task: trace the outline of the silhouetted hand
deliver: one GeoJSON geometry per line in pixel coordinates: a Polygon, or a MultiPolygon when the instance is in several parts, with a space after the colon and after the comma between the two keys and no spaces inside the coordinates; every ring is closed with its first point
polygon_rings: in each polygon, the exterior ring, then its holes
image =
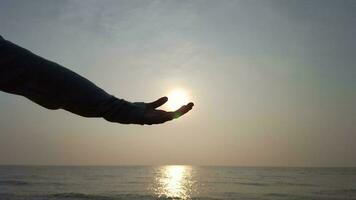
{"type": "Polygon", "coordinates": [[[168,101],[168,97],[163,97],[151,103],[133,103],[136,104],[142,104],[139,106],[144,106],[145,111],[144,114],[143,120],[143,124],[151,125],[154,124],[159,124],[178,118],[186,113],[191,110],[194,105],[192,102],[182,106],[182,107],[175,111],[169,112],[162,110],[156,109],[164,104],[168,101]]]}

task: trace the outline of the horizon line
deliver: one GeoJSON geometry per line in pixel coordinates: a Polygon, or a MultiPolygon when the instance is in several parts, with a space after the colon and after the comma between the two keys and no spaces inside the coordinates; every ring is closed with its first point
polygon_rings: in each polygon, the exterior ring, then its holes
{"type": "Polygon", "coordinates": [[[88,165],[80,164],[0,164],[0,167],[53,167],[149,167],[170,166],[181,166],[202,167],[227,167],[248,168],[356,168],[356,166],[296,166],[274,165],[200,165],[180,164],[154,164],[150,165],[144,164],[127,164],[109,165],[111,164],[105,165],[96,165],[86,164],[88,165]]]}

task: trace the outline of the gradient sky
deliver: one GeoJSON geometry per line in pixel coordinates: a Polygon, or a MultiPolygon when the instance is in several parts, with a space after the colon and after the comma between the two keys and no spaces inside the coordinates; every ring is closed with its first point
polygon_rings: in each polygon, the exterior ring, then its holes
{"type": "Polygon", "coordinates": [[[3,37],[44,57],[59,63],[91,80],[110,93],[131,101],[150,101],[168,93],[172,88],[179,87],[189,91],[191,100],[197,104],[190,113],[176,121],[157,126],[141,126],[112,124],[101,119],[83,118],[62,110],[49,111],[22,97],[0,92],[0,164],[99,165],[137,165],[176,164],[209,165],[309,166],[356,166],[356,5],[354,0],[303,0],[185,1],[128,1],[26,0],[0,0],[0,33],[3,37]]]}

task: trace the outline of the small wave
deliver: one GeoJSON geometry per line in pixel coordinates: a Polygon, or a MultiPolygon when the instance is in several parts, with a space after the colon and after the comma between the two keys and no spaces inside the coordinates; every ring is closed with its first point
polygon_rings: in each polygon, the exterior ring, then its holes
{"type": "Polygon", "coordinates": [[[267,196],[278,197],[291,197],[291,195],[282,193],[270,193],[268,194],[267,195],[267,196]]]}
{"type": "Polygon", "coordinates": [[[310,200],[319,199],[312,196],[302,195],[293,194],[279,193],[269,193],[265,196],[273,197],[271,198],[278,199],[282,199],[299,200],[310,200]]]}
{"type": "Polygon", "coordinates": [[[235,184],[243,185],[254,186],[269,186],[269,184],[265,183],[250,182],[235,182],[235,184]]]}
{"type": "Polygon", "coordinates": [[[43,198],[39,198],[26,195],[17,195],[10,193],[0,193],[0,199],[3,200],[46,200],[43,198]]]}
{"type": "Polygon", "coordinates": [[[317,187],[319,186],[315,184],[301,183],[285,182],[276,182],[273,184],[283,186],[296,186],[311,187],[317,187]]]}
{"type": "Polygon", "coordinates": [[[29,183],[24,181],[14,180],[0,180],[0,185],[4,185],[17,186],[21,186],[28,185],[29,183]]]}
{"type": "Polygon", "coordinates": [[[330,190],[324,190],[316,192],[316,194],[327,195],[349,195],[356,196],[356,188],[349,188],[351,189],[346,189],[330,190]]]}
{"type": "Polygon", "coordinates": [[[75,193],[59,193],[46,196],[50,199],[63,200],[84,200],[88,199],[93,200],[152,200],[157,199],[161,200],[168,199],[173,200],[177,198],[166,198],[164,197],[156,198],[152,196],[148,195],[127,194],[113,195],[108,196],[91,194],[75,193]]]}
{"type": "Polygon", "coordinates": [[[347,189],[341,190],[339,191],[345,192],[349,192],[356,193],[356,188],[350,188],[352,189],[347,189]]]}
{"type": "Polygon", "coordinates": [[[61,186],[65,185],[64,183],[56,182],[29,182],[17,180],[0,180],[0,186],[19,186],[36,185],[45,185],[49,186],[47,185],[57,186],[61,186]]]}
{"type": "Polygon", "coordinates": [[[55,193],[57,194],[52,194],[47,196],[47,197],[59,199],[89,199],[102,200],[106,200],[113,199],[107,196],[95,195],[90,194],[76,193],[55,193]]]}

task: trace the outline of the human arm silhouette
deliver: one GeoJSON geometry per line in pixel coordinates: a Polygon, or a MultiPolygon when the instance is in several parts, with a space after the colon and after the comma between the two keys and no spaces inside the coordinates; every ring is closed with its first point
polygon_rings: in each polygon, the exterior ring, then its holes
{"type": "Polygon", "coordinates": [[[23,48],[4,39],[0,35],[0,90],[10,93],[24,96],[42,106],[49,109],[63,109],[84,117],[101,117],[111,122],[116,122],[124,124],[160,124],[179,117],[191,110],[194,104],[190,103],[173,112],[168,112],[156,109],[168,101],[168,97],[163,97],[151,103],[136,102],[132,103],[109,94],[90,81],[70,70],[58,64],[42,58],[23,48]]]}

